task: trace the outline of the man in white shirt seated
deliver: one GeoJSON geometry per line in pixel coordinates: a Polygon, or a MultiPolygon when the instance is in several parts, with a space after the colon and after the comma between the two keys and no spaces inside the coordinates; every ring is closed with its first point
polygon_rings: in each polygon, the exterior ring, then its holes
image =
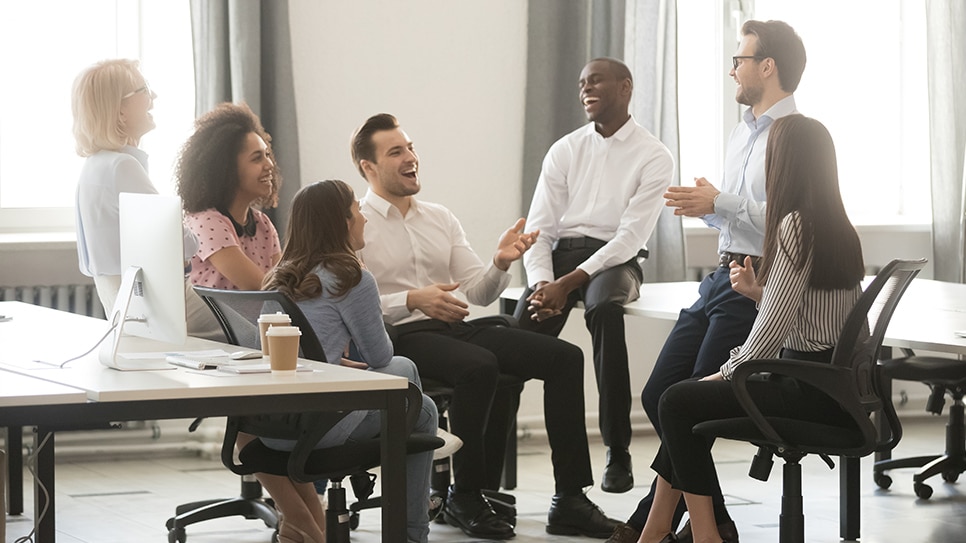
{"type": "Polygon", "coordinates": [[[504,451],[507,434],[487,428],[492,406],[494,413],[502,409],[494,404],[499,373],[544,381],[544,412],[556,483],[545,530],[554,535],[583,535],[605,540],[620,523],[608,517],[582,493],[593,482],[584,417],[583,358],[580,348],[552,337],[505,326],[480,326],[466,321],[468,303],[487,305],[495,301],[509,282],[508,267],[528,250],[538,235],[524,232],[523,218],[502,235],[492,260],[484,263],[470,247],[459,220],[445,207],[415,199],[420,189],[419,160],[411,141],[392,115],[382,114],[369,118],[352,136],[352,159],[370,187],[361,204],[367,220],[365,247],[359,254],[379,285],[384,319],[397,328],[396,354],[413,359],[422,376],[443,382],[454,389],[449,411],[450,430],[463,440],[463,447],[453,456],[454,480],[443,511],[444,519],[474,538],[507,539],[514,537],[513,520],[495,513],[480,490],[495,487],[486,474],[495,471],[485,451],[504,451]]]}
{"type": "Polygon", "coordinates": [[[591,332],[599,397],[599,424],[604,444],[608,447],[607,463],[601,485],[604,492],[624,493],[634,487],[629,447],[631,439],[631,392],[622,306],[638,297],[643,275],[639,261],[648,256],[645,244],[651,235],[662,209],[664,190],[671,184],[674,165],[672,155],[661,142],[633,119],[628,110],[633,88],[632,74],[624,63],[607,57],[590,61],[579,74],[579,98],[590,122],[557,141],[546,154],[526,223],[541,235],[524,258],[528,287],[515,312],[522,328],[557,336],[563,328],[571,310],[578,301],[584,301],[586,328],[591,332]]]}

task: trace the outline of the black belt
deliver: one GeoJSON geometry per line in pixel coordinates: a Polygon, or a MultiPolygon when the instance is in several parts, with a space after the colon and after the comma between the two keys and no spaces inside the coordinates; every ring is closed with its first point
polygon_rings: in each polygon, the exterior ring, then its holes
{"type": "Polygon", "coordinates": [[[748,255],[728,252],[724,252],[719,254],[719,267],[729,267],[730,262],[733,261],[744,267],[744,262],[746,257],[751,257],[753,267],[757,270],[760,265],[761,257],[753,255],[748,255]]]}
{"type": "MultiPolygon", "coordinates": [[[[580,237],[578,238],[562,238],[557,240],[553,246],[553,250],[589,249],[598,250],[607,244],[607,242],[594,238],[588,237],[580,237]]],[[[645,247],[637,252],[637,257],[645,259],[649,257],[649,252],[645,247]]]]}

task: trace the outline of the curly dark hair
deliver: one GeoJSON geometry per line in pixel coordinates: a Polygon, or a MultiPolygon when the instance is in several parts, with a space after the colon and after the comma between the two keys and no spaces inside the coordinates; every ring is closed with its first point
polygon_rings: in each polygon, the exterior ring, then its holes
{"type": "MultiPolygon", "coordinates": [[[[246,104],[222,103],[195,121],[195,132],[190,136],[181,149],[175,172],[178,193],[186,212],[192,213],[214,208],[223,211],[227,210],[236,195],[239,185],[237,158],[248,134],[255,133],[263,139],[271,153],[271,137],[264,129],[259,119],[246,104]]],[[[275,207],[281,182],[281,175],[276,162],[273,171],[273,189],[271,195],[253,202],[258,207],[275,207]]]]}

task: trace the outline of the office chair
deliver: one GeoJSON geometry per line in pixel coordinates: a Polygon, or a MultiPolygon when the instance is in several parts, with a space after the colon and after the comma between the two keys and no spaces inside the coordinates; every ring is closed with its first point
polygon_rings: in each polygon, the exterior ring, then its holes
{"type": "MultiPolygon", "coordinates": [[[[950,408],[946,430],[944,454],[880,460],[874,464],[874,480],[880,488],[887,489],[892,485],[892,478],[884,472],[897,468],[920,467],[913,477],[913,486],[916,496],[925,500],[931,497],[933,490],[925,481],[938,473],[945,482],[954,483],[966,469],[966,424],[964,420],[964,408],[963,397],[966,392],[966,365],[962,360],[929,356],[916,356],[911,350],[903,349],[906,356],[881,362],[880,371],[883,379],[890,380],[918,381],[928,385],[931,392],[926,405],[926,411],[941,416],[947,394],[952,398],[953,404],[950,408]]],[[[892,417],[888,419],[892,428],[901,428],[893,410],[892,417]]]]}
{"type": "MultiPolygon", "coordinates": [[[[298,482],[313,482],[325,479],[329,481],[326,515],[326,543],[348,543],[350,527],[347,517],[345,490],[340,484],[345,477],[371,469],[379,465],[381,441],[377,438],[321,449],[313,448],[340,417],[332,413],[293,413],[284,415],[229,417],[221,454],[223,464],[233,472],[243,476],[261,472],[289,477],[298,482]],[[238,463],[234,458],[235,442],[239,432],[281,439],[294,439],[298,442],[290,453],[267,448],[259,439],[253,440],[238,453],[238,463]]],[[[407,391],[407,427],[409,436],[406,443],[407,455],[430,451],[443,446],[443,440],[435,436],[412,433],[422,405],[422,392],[411,382],[407,391]]]]}
{"type": "Polygon", "coordinates": [[[733,375],[732,386],[740,403],[747,412],[747,417],[703,422],[695,425],[693,432],[709,437],[751,442],[759,447],[748,475],[760,480],[768,480],[774,454],[784,459],[780,543],[804,543],[804,516],[802,506],[802,477],[800,460],[808,454],[817,454],[832,468],[831,456],[863,457],[882,447],[877,438],[878,433],[870,416],[890,400],[881,396],[877,359],[886,329],[901,296],[927,261],[922,260],[894,260],[884,267],[869,285],[854,306],[841,332],[830,363],[781,360],[751,360],[738,365],[733,375]],[[783,417],[763,416],[747,392],[747,382],[764,373],[788,376],[818,388],[837,401],[849,418],[836,424],[824,424],[783,417]]]}
{"type": "MultiPolygon", "coordinates": [[[[234,291],[208,288],[195,286],[195,290],[212,311],[224,331],[228,343],[250,348],[260,348],[257,320],[261,314],[281,311],[289,315],[293,325],[301,328],[300,357],[322,362],[326,361],[323,347],[310,324],[296,303],[278,291],[234,291]]],[[[269,527],[277,530],[277,513],[271,500],[263,498],[261,485],[249,474],[242,474],[242,495],[236,498],[207,500],[180,505],[176,509],[176,516],[168,520],[169,542],[185,542],[185,526],[213,518],[240,515],[248,519],[260,518],[269,527]]],[[[352,505],[356,507],[352,521],[353,528],[358,526],[358,510],[380,506],[379,498],[368,498],[375,486],[373,479],[361,472],[352,482],[359,502],[352,505]],[[368,483],[364,488],[357,487],[356,483],[364,478],[368,483]]],[[[330,420],[329,427],[339,419],[340,415],[330,420]]],[[[200,423],[200,419],[192,423],[193,429],[200,423]]],[[[344,491],[341,502],[345,504],[344,491]]]]}

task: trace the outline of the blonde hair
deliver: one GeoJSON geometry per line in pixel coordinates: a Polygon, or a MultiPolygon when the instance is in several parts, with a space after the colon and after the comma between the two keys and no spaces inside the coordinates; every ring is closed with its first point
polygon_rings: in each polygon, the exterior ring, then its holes
{"type": "Polygon", "coordinates": [[[73,134],[76,142],[76,152],[83,157],[92,155],[102,150],[117,150],[127,144],[129,139],[120,120],[120,110],[123,97],[143,85],[143,77],[138,70],[138,61],[126,59],[113,59],[99,62],[82,71],[74,81],[72,89],[73,134]]]}

